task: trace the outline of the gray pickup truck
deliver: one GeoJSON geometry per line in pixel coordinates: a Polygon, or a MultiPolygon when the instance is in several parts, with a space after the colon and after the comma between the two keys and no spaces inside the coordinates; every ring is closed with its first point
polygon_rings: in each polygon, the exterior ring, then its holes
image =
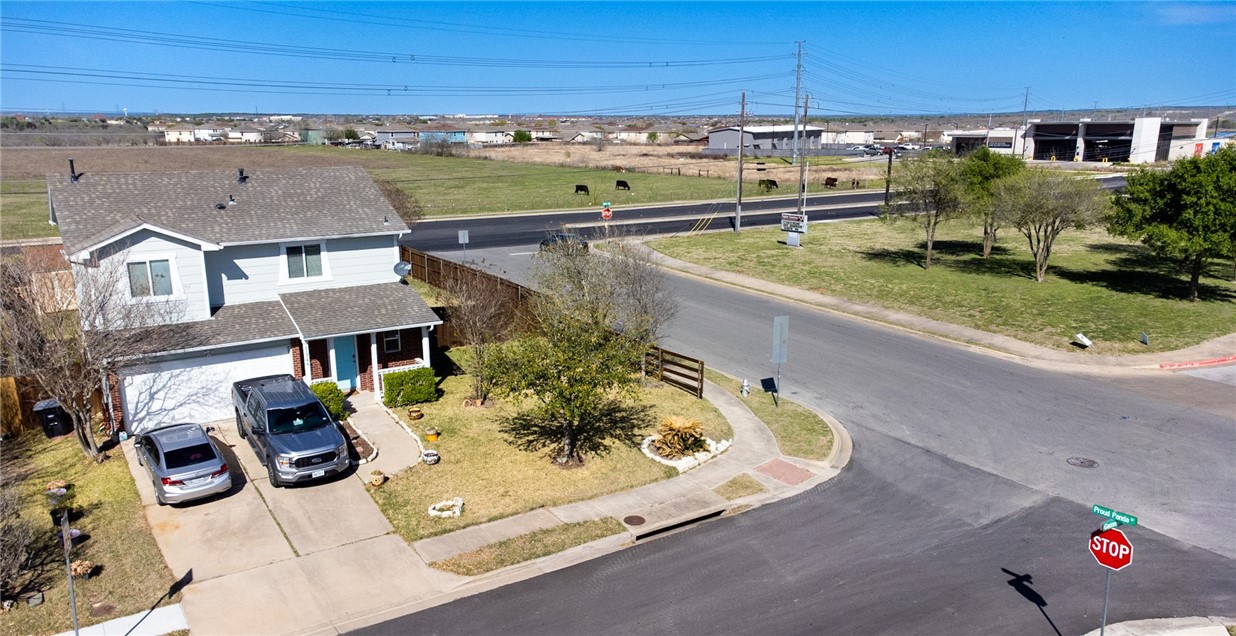
{"type": "Polygon", "coordinates": [[[232,392],[238,431],[241,438],[246,439],[266,468],[270,484],[274,487],[311,480],[345,471],[351,466],[347,442],[339,427],[313,392],[302,382],[285,373],[234,382],[232,392]]]}

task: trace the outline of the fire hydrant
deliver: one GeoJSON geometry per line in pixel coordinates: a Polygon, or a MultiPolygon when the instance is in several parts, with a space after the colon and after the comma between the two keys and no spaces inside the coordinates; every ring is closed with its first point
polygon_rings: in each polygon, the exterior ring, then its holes
{"type": "Polygon", "coordinates": [[[742,382],[741,389],[741,393],[743,397],[749,396],[750,386],[748,381],[745,377],[742,382]]]}

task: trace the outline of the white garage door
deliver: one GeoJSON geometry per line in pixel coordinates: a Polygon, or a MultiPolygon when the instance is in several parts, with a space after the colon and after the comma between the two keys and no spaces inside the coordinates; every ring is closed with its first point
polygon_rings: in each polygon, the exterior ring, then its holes
{"type": "Polygon", "coordinates": [[[186,422],[204,423],[233,417],[231,386],[233,382],[254,377],[292,372],[290,349],[287,343],[255,349],[216,351],[211,354],[126,368],[122,372],[122,405],[127,428],[132,433],[163,424],[186,422]]]}

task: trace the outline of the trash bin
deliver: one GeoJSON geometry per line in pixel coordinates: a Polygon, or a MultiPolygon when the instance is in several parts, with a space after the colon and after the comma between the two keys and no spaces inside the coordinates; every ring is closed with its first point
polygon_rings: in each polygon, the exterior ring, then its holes
{"type": "Polygon", "coordinates": [[[47,399],[34,404],[33,411],[38,418],[41,424],[46,437],[51,438],[68,434],[72,432],[73,428],[70,417],[55,399],[47,399]]]}

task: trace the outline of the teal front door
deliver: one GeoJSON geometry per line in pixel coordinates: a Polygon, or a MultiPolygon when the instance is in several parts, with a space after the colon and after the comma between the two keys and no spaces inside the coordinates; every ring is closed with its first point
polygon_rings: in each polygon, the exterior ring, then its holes
{"type": "Polygon", "coordinates": [[[358,368],[356,356],[355,336],[346,336],[333,339],[335,353],[336,375],[337,387],[346,392],[358,387],[358,368]]]}

